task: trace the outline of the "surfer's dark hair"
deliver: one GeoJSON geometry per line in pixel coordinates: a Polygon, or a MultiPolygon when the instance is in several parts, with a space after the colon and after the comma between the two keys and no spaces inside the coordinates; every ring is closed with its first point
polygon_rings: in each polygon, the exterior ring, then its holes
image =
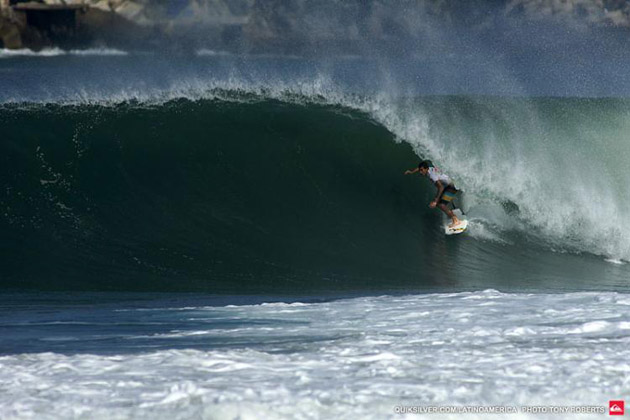
{"type": "Polygon", "coordinates": [[[419,163],[418,168],[422,169],[426,168],[427,169],[434,166],[430,160],[424,160],[419,163]]]}

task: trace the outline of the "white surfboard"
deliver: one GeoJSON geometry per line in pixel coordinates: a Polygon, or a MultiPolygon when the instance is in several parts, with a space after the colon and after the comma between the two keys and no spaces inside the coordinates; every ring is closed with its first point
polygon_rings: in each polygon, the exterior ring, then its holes
{"type": "Polygon", "coordinates": [[[449,227],[447,224],[445,227],[445,234],[447,235],[451,235],[463,233],[467,229],[468,225],[468,221],[466,220],[460,220],[459,224],[453,227],[449,227]]]}

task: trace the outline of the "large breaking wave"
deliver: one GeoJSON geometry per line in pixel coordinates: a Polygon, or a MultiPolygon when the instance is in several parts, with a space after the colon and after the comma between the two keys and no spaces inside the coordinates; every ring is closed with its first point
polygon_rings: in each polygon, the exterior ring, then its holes
{"type": "Polygon", "coordinates": [[[1,219],[3,286],[51,289],[190,290],[256,292],[274,290],[298,292],[305,287],[363,290],[381,285],[409,288],[444,285],[475,276],[480,283],[502,260],[518,260],[522,247],[600,256],[617,261],[630,260],[630,240],[623,230],[623,210],[630,205],[627,158],[630,153],[630,102],[622,99],[539,99],[454,96],[400,98],[358,97],[307,84],[295,89],[211,89],[192,97],[181,92],[156,98],[95,100],[89,98],[67,103],[8,103],[0,109],[2,172],[1,219]],[[440,215],[425,207],[434,191],[428,181],[402,176],[404,170],[416,164],[418,156],[428,157],[453,176],[466,195],[472,227],[468,236],[451,242],[442,236],[440,215]]]}

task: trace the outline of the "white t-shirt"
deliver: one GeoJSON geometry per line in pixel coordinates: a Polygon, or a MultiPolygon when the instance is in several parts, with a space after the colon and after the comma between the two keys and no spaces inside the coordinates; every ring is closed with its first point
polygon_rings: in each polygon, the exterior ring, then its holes
{"type": "Polygon", "coordinates": [[[434,167],[430,167],[428,170],[428,175],[431,180],[435,183],[439,180],[442,184],[445,187],[453,182],[451,180],[448,175],[444,174],[438,169],[434,167]]]}

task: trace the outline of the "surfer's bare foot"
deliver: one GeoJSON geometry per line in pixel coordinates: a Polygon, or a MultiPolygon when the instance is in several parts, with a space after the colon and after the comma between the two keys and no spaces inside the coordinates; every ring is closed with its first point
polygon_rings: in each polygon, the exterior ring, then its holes
{"type": "Polygon", "coordinates": [[[453,218],[451,224],[449,224],[449,228],[452,228],[460,224],[462,222],[459,219],[455,218],[453,218]]]}

